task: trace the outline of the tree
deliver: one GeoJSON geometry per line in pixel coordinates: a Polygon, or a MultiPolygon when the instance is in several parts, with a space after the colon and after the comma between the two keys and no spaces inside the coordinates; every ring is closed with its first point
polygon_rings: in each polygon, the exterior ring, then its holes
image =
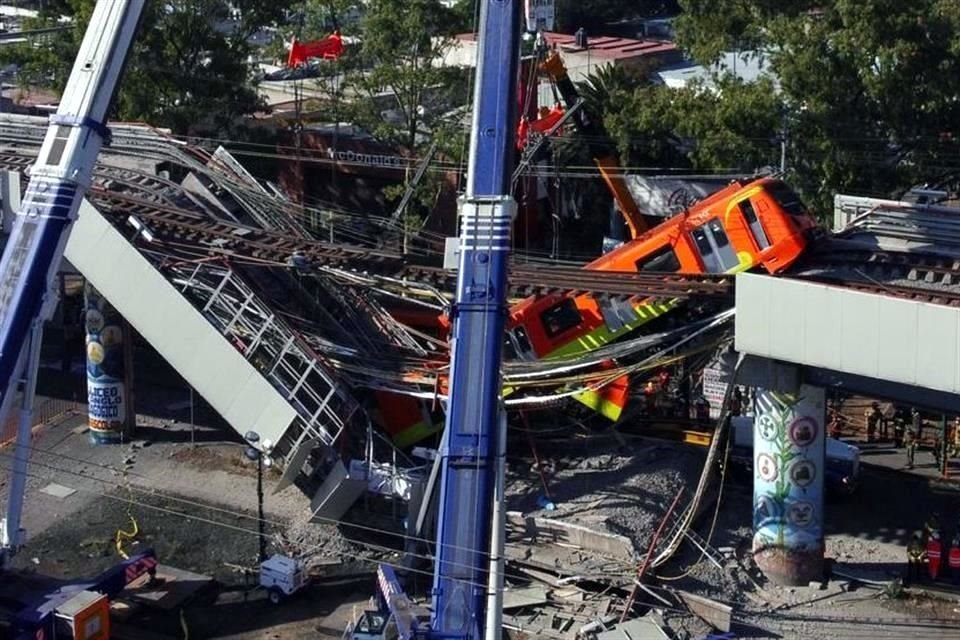
{"type": "MultiPolygon", "coordinates": [[[[163,3],[147,3],[115,105],[115,117],[127,120],[143,120],[159,126],[169,127],[178,133],[205,134],[225,132],[235,125],[237,118],[263,107],[256,93],[249,59],[254,49],[249,40],[257,31],[282,20],[289,1],[234,0],[229,4],[220,0],[168,0],[163,3]]],[[[65,0],[51,5],[49,11],[73,16],[75,26],[69,38],[52,38],[38,46],[29,44],[0,49],[0,61],[18,63],[20,83],[62,90],[95,4],[95,0],[65,0]]],[[[38,20],[43,24],[52,24],[54,17],[46,13],[38,20]]]]}
{"type": "Polygon", "coordinates": [[[792,179],[823,212],[830,207],[833,194],[841,191],[893,195],[915,183],[958,171],[960,104],[960,9],[954,0],[918,0],[907,3],[894,0],[849,0],[778,2],[771,0],[681,0],[685,12],[678,24],[680,43],[703,62],[714,60],[724,49],[754,47],[766,51],[777,76],[789,142],[792,179]]]}
{"type": "MultiPolygon", "coordinates": [[[[435,143],[440,156],[460,162],[466,148],[466,113],[462,106],[468,102],[470,70],[437,64],[453,45],[453,37],[461,23],[456,15],[435,0],[370,0],[360,22],[362,42],[355,54],[360,71],[351,74],[346,78],[347,92],[353,94],[353,121],[372,132],[378,139],[405,151],[412,157],[422,155],[428,147],[435,143]]],[[[433,209],[443,176],[429,170],[422,184],[416,189],[414,209],[422,217],[433,209]]],[[[388,195],[398,198],[405,188],[399,187],[388,195]]]]}

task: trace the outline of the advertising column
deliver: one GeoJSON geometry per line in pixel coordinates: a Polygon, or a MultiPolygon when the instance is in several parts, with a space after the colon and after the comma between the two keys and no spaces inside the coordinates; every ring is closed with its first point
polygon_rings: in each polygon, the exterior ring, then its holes
{"type": "Polygon", "coordinates": [[[798,394],[761,390],[758,394],[754,438],[754,526],[753,553],[757,565],[772,582],[789,585],[804,585],[822,579],[824,552],[823,527],[824,518],[823,505],[825,451],[824,423],[825,415],[824,389],[801,384],[798,394]]]}
{"type": "Polygon", "coordinates": [[[126,375],[126,336],[123,319],[91,284],[85,283],[85,315],[88,404],[88,423],[92,441],[96,443],[113,443],[129,437],[132,425],[129,417],[132,413],[126,375]]]}

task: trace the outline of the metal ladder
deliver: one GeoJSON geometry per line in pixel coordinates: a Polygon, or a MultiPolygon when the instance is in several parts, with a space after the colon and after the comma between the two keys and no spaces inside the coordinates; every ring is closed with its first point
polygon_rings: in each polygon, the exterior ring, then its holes
{"type": "Polygon", "coordinates": [[[321,359],[297,333],[265,304],[235,271],[221,263],[202,262],[166,265],[161,270],[171,282],[240,353],[278,390],[297,412],[298,418],[275,446],[274,455],[290,463],[303,443],[320,443],[331,448],[344,430],[358,414],[359,405],[347,391],[344,381],[338,380],[321,359]]]}

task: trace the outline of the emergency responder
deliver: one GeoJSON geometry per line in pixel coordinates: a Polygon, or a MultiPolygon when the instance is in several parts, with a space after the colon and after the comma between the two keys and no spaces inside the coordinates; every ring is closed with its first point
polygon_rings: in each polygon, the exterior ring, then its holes
{"type": "Polygon", "coordinates": [[[932,581],[936,580],[939,574],[942,557],[942,544],[939,530],[933,530],[927,543],[926,548],[926,553],[928,564],[928,570],[929,576],[932,581]]]}
{"type": "Polygon", "coordinates": [[[894,418],[894,432],[895,446],[899,448],[904,446],[904,439],[906,431],[906,423],[901,411],[897,411],[894,418]]]}
{"type": "Polygon", "coordinates": [[[906,469],[913,469],[915,462],[915,455],[917,446],[913,430],[907,430],[903,436],[903,443],[906,451],[907,461],[906,469]]]}
{"type": "Polygon", "coordinates": [[[912,422],[912,426],[917,443],[921,443],[922,437],[923,421],[917,408],[914,407],[911,412],[912,422]]]}
{"type": "Polygon", "coordinates": [[[865,412],[865,416],[867,428],[867,442],[874,442],[876,436],[876,432],[882,415],[879,410],[879,406],[877,402],[873,402],[869,408],[865,412]]]}
{"type": "Polygon", "coordinates": [[[955,585],[960,585],[960,529],[954,534],[948,556],[948,564],[952,580],[955,585]]]}
{"type": "Polygon", "coordinates": [[[928,540],[935,531],[940,531],[941,527],[941,519],[938,512],[933,512],[924,524],[924,539],[928,540]]]}
{"type": "Polygon", "coordinates": [[[908,585],[914,580],[919,581],[922,579],[921,567],[924,561],[925,553],[924,547],[922,543],[920,532],[915,532],[911,540],[907,546],[907,567],[906,578],[903,584],[908,585]]]}

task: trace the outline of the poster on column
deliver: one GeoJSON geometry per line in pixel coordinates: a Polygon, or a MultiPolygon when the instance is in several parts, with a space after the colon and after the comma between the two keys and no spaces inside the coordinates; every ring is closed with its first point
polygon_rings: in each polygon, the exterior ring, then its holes
{"type": "Polygon", "coordinates": [[[107,441],[119,440],[126,427],[127,415],[122,318],[89,283],[85,290],[85,319],[87,364],[88,422],[94,440],[107,441]]]}

